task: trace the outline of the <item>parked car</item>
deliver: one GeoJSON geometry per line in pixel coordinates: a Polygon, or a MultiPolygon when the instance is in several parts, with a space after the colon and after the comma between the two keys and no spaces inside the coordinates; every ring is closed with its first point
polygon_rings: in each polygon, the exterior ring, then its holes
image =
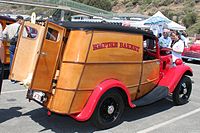
{"type": "Polygon", "coordinates": [[[185,48],[183,53],[182,56],[183,59],[188,61],[197,60],[195,61],[200,61],[200,44],[195,44],[191,45],[189,48],[185,48]]]}
{"type": "Polygon", "coordinates": [[[48,22],[43,26],[26,22],[24,27],[28,26],[36,30],[37,36],[34,38],[20,36],[11,71],[10,78],[14,80],[23,81],[28,88],[27,94],[27,98],[36,102],[47,108],[51,112],[68,115],[79,121],[86,121],[90,119],[95,126],[104,129],[117,125],[120,121],[126,106],[133,108],[150,104],[172,94],[173,100],[175,104],[179,105],[187,103],[192,89],[192,84],[189,76],[193,75],[190,67],[182,63],[181,59],[176,61],[176,66],[172,65],[172,58],[170,54],[161,56],[157,38],[152,34],[138,29],[103,23],[86,23],[64,22],[57,24],[52,22],[48,22]]]}

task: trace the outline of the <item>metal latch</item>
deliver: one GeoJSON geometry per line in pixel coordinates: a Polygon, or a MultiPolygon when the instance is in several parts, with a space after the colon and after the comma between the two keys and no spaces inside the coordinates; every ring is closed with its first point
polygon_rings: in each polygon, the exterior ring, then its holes
{"type": "Polygon", "coordinates": [[[41,52],[40,55],[47,56],[47,52],[41,52]]]}

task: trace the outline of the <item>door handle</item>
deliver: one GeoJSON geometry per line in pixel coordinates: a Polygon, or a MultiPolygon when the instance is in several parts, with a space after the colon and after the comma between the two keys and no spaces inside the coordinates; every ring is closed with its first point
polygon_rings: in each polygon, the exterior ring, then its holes
{"type": "Polygon", "coordinates": [[[45,56],[47,56],[47,52],[41,52],[40,55],[45,56]]]}
{"type": "Polygon", "coordinates": [[[160,62],[161,61],[156,61],[156,65],[157,63],[159,66],[160,62]]]}

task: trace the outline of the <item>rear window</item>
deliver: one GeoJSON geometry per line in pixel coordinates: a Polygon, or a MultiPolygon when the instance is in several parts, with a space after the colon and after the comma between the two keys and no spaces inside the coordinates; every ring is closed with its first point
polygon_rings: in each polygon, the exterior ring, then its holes
{"type": "Polygon", "coordinates": [[[55,30],[51,28],[48,28],[48,31],[46,37],[47,40],[56,41],[57,41],[58,35],[58,31],[55,30]]]}
{"type": "Polygon", "coordinates": [[[38,31],[36,29],[29,26],[24,26],[23,35],[23,37],[32,38],[33,39],[37,37],[38,33],[38,31]]]}

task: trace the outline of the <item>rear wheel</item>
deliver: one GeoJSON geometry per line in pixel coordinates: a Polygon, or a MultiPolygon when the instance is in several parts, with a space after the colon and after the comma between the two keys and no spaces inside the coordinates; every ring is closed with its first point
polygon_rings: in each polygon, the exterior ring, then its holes
{"type": "Polygon", "coordinates": [[[114,126],[118,124],[120,122],[122,114],[123,114],[125,106],[124,104],[124,100],[123,100],[122,96],[119,91],[115,90],[111,90],[107,92],[100,98],[100,99],[93,114],[92,119],[93,124],[98,128],[103,129],[109,128],[114,126]]]}
{"type": "Polygon", "coordinates": [[[190,78],[186,76],[184,76],[179,83],[175,89],[172,96],[173,98],[174,103],[177,105],[181,105],[187,103],[191,93],[192,87],[192,83],[190,78]]]}

